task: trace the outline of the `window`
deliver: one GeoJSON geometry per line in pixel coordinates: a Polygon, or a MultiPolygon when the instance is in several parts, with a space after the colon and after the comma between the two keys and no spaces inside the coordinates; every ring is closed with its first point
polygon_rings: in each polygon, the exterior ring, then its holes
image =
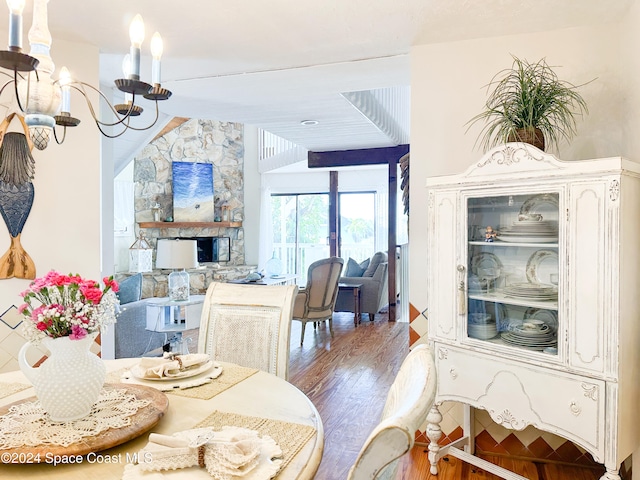
{"type": "Polygon", "coordinates": [[[357,193],[339,193],[339,246],[340,256],[344,259],[352,258],[360,262],[372,256],[376,251],[376,233],[377,226],[376,217],[375,192],[359,192],[357,193]]]}
{"type": "Polygon", "coordinates": [[[281,260],[283,267],[283,273],[298,274],[298,285],[305,285],[307,271],[310,264],[317,260],[329,257],[329,194],[291,194],[289,195],[271,195],[271,207],[273,227],[273,243],[274,255],[281,260]]]}

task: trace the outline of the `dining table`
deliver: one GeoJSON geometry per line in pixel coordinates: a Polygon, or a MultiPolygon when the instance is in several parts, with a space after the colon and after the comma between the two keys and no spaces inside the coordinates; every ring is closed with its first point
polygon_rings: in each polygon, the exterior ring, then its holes
{"type": "MultiPolygon", "coordinates": [[[[282,448],[281,467],[274,478],[278,480],[313,479],[322,458],[324,439],[322,421],[313,403],[295,386],[283,379],[267,372],[249,369],[225,362],[217,362],[216,366],[222,373],[205,384],[166,390],[166,382],[137,381],[130,374],[142,360],[138,358],[104,360],[107,371],[106,387],[131,389],[134,393],[138,391],[150,392],[156,405],[157,422],[148,429],[140,427],[142,431],[125,435],[122,442],[97,451],[82,452],[81,456],[65,455],[65,447],[43,445],[22,448],[0,449],[0,478],[7,478],[60,480],[119,479],[140,460],[138,453],[148,444],[151,433],[170,436],[194,428],[210,427],[214,431],[228,425],[266,431],[282,448]],[[35,463],[32,458],[35,451],[41,454],[35,463]],[[49,447],[55,455],[43,455],[49,447]]],[[[9,405],[19,405],[36,401],[34,388],[20,370],[0,374],[0,428],[9,405]]],[[[196,465],[189,468],[159,472],[163,478],[172,479],[189,478],[193,480],[211,478],[207,470],[196,465]]],[[[71,454],[78,449],[80,443],[68,447],[71,454]]],[[[250,476],[234,478],[254,478],[250,476]]]]}

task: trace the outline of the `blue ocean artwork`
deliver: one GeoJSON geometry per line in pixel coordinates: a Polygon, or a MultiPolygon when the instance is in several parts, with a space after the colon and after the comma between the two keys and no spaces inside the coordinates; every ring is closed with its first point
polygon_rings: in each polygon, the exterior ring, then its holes
{"type": "Polygon", "coordinates": [[[173,201],[174,212],[173,216],[175,222],[213,222],[214,216],[213,166],[209,163],[177,162],[173,162],[172,166],[173,180],[173,201]]]}

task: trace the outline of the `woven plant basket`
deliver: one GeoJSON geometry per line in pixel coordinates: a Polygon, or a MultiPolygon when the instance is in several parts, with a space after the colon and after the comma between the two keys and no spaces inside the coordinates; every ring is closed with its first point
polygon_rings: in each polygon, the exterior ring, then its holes
{"type": "Polygon", "coordinates": [[[510,142],[521,142],[530,144],[534,146],[543,151],[545,150],[545,141],[543,133],[539,128],[531,129],[526,129],[517,129],[508,136],[507,141],[510,142]]]}

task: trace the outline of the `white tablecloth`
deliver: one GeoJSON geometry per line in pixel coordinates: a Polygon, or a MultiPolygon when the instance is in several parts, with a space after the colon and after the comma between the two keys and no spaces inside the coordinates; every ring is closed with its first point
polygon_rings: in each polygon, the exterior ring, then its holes
{"type": "MultiPolygon", "coordinates": [[[[294,386],[278,377],[264,372],[259,372],[208,400],[204,400],[169,394],[169,407],[165,415],[151,431],[168,435],[191,428],[206,418],[214,411],[219,411],[273,419],[313,426],[317,432],[276,478],[282,480],[313,478],[321,460],[324,440],[322,424],[318,412],[308,398],[294,386]]],[[[147,442],[149,431],[141,436],[121,445],[90,456],[92,460],[85,458],[81,464],[54,466],[50,464],[26,465],[14,465],[0,462],[0,478],[21,478],[55,480],[93,480],[97,479],[114,480],[121,477],[127,458],[140,450],[147,442]],[[115,463],[98,463],[99,460],[115,460],[115,463]]],[[[0,406],[36,395],[33,388],[29,388],[1,399],[0,406]]],[[[114,371],[137,364],[137,359],[106,360],[107,371],[114,371]]],[[[29,383],[20,371],[0,374],[0,382],[14,382],[29,383]]]]}

